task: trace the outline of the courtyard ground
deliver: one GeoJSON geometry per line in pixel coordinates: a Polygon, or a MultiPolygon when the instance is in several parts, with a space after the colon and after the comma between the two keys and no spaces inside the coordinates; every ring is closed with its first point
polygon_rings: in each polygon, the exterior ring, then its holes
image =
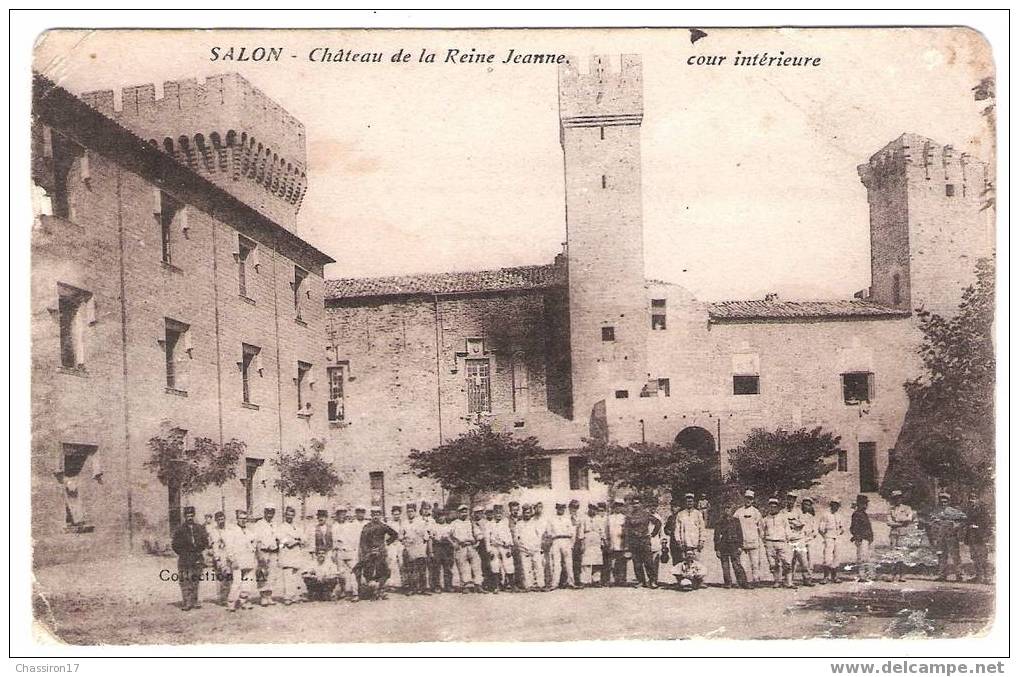
{"type": "MultiPolygon", "coordinates": [[[[604,639],[674,639],[696,637],[750,639],[789,638],[957,637],[983,632],[993,614],[993,587],[965,583],[939,583],[926,576],[898,584],[887,582],[857,583],[784,589],[727,590],[714,586],[688,593],[665,589],[618,588],[556,591],[547,593],[468,595],[453,593],[420,598],[391,594],[387,600],[374,602],[327,602],[260,608],[231,614],[213,602],[215,583],[202,582],[203,609],[181,612],[178,584],[161,580],[160,571],[175,569],[174,559],[142,556],[91,564],[46,567],[37,571],[33,600],[40,632],[56,641],[77,644],[297,643],[301,642],[442,641],[557,641],[604,639]]],[[[709,581],[719,581],[717,559],[708,555],[709,581]]]]}

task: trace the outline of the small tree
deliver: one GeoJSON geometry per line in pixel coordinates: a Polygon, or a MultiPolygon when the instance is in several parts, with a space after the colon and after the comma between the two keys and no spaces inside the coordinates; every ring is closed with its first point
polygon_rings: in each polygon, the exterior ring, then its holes
{"type": "Polygon", "coordinates": [[[485,493],[504,493],[520,487],[532,486],[536,478],[529,471],[528,461],[546,456],[548,452],[540,446],[534,437],[521,439],[510,433],[494,433],[489,426],[482,424],[450,441],[428,450],[413,449],[409,455],[410,466],[417,476],[434,480],[451,493],[468,497],[472,505],[477,495],[485,493]]]}
{"type": "MultiPolygon", "coordinates": [[[[194,438],[192,448],[187,449],[185,443],[187,431],[175,426],[164,436],[153,436],[148,443],[152,456],[143,464],[156,474],[158,480],[172,492],[187,495],[198,493],[211,486],[220,486],[237,475],[237,464],[247,448],[244,442],[234,439],[222,445],[208,438],[194,438]]],[[[176,526],[179,515],[170,514],[171,527],[176,526]]]]}
{"type": "Polygon", "coordinates": [[[610,486],[629,488],[643,495],[654,494],[660,497],[666,492],[676,494],[686,491],[711,495],[716,493],[721,481],[718,455],[712,447],[699,450],[685,448],[677,444],[665,445],[643,443],[626,446],[597,440],[586,440],[582,453],[588,460],[589,467],[600,481],[610,486]]]}
{"type": "Polygon", "coordinates": [[[285,496],[300,498],[302,519],[306,513],[306,500],[311,495],[331,496],[342,482],[333,464],[322,456],[325,446],[324,440],[312,439],[310,443],[311,451],[307,451],[302,445],[291,453],[283,453],[270,461],[276,467],[278,476],[273,485],[285,496]]]}
{"type": "Polygon", "coordinates": [[[820,478],[835,468],[834,456],[840,451],[840,437],[817,427],[811,430],[804,428],[794,431],[753,429],[741,445],[729,451],[729,469],[726,479],[729,484],[741,488],[753,488],[761,497],[779,495],[791,490],[805,490],[817,484],[820,478]]]}

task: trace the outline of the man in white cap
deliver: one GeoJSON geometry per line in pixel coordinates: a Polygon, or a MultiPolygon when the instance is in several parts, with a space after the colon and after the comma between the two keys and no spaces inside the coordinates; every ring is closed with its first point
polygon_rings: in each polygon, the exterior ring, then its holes
{"type": "Polygon", "coordinates": [[[508,521],[504,519],[502,505],[494,505],[492,521],[488,522],[486,541],[491,562],[490,566],[495,585],[492,591],[507,590],[512,588],[515,572],[515,566],[513,552],[513,536],[508,521]]]}
{"type": "Polygon", "coordinates": [[[274,521],[276,510],[274,505],[266,504],[263,511],[263,521],[254,525],[253,530],[257,546],[258,570],[256,577],[256,584],[259,591],[259,601],[262,606],[268,606],[276,603],[273,598],[274,587],[281,577],[279,565],[279,541],[277,532],[278,526],[274,521]]]}
{"type": "Polygon", "coordinates": [[[841,504],[838,499],[830,499],[829,504],[829,511],[822,514],[818,521],[817,529],[822,539],[822,564],[824,571],[824,576],[821,580],[822,584],[829,582],[838,583],[838,570],[841,563],[839,555],[838,544],[846,532],[845,517],[839,512],[841,504]]]}
{"type": "Polygon", "coordinates": [[[566,512],[567,504],[558,501],[555,507],[556,513],[550,517],[546,524],[546,532],[549,542],[551,578],[550,588],[559,587],[561,575],[565,573],[565,587],[576,588],[573,570],[573,541],[575,537],[575,528],[572,520],[566,512]]]}
{"type": "Polygon", "coordinates": [[[461,583],[461,593],[478,592],[485,592],[481,586],[482,576],[480,561],[477,551],[479,536],[476,532],[476,525],[471,520],[468,506],[462,503],[457,509],[457,517],[451,522],[449,530],[449,538],[454,548],[454,557],[461,583]]]}
{"type": "Polygon", "coordinates": [[[247,512],[243,510],[236,510],[236,526],[225,528],[219,537],[222,542],[222,552],[231,574],[232,583],[227,598],[227,611],[234,612],[238,609],[250,609],[251,583],[254,579],[257,565],[255,533],[253,529],[247,526],[247,512]]]}
{"type": "Polygon", "coordinates": [[[891,505],[887,518],[887,523],[889,527],[889,544],[895,558],[892,574],[892,581],[905,582],[903,558],[907,556],[910,548],[916,515],[912,508],[903,502],[903,495],[901,490],[896,489],[891,492],[890,499],[891,505]]]}
{"type": "Polygon", "coordinates": [[[789,540],[789,521],[787,515],[782,512],[779,500],[775,496],[768,499],[768,513],[762,518],[761,525],[765,551],[774,577],[774,588],[782,587],[793,588],[792,577],[792,555],[789,540]]]}
{"type": "Polygon", "coordinates": [[[521,567],[520,571],[521,589],[525,591],[540,591],[544,586],[544,575],[541,563],[541,553],[544,530],[543,526],[533,519],[533,507],[525,503],[521,508],[520,516],[512,525],[513,536],[521,567]]]}
{"type": "Polygon", "coordinates": [[[624,514],[625,502],[618,498],[613,500],[612,511],[607,517],[605,525],[605,541],[606,545],[605,562],[602,574],[603,585],[609,585],[611,576],[611,584],[616,585],[627,585],[627,567],[625,533],[626,514],[624,514]]]}
{"type": "Polygon", "coordinates": [[[743,539],[741,549],[748,561],[749,582],[752,586],[760,580],[759,573],[762,541],[761,536],[761,523],[762,517],[760,512],[754,504],[755,492],[748,488],[744,493],[743,505],[735,510],[733,516],[739,520],[743,539]]]}
{"type": "Polygon", "coordinates": [[[427,571],[427,559],[431,537],[431,526],[418,515],[416,502],[406,503],[405,517],[399,529],[400,537],[404,550],[406,578],[405,576],[406,594],[411,595],[417,594],[422,595],[431,594],[428,590],[427,571]]]}
{"type": "Polygon", "coordinates": [[[813,585],[810,575],[806,552],[807,545],[806,540],[807,533],[806,524],[802,511],[796,509],[797,494],[793,492],[788,492],[785,497],[784,509],[779,513],[785,516],[788,521],[788,541],[791,552],[792,574],[793,578],[798,567],[803,578],[803,584],[808,586],[813,585]]]}
{"type": "Polygon", "coordinates": [[[687,551],[693,551],[694,557],[698,559],[706,541],[706,528],[703,513],[696,508],[694,493],[686,493],[684,497],[684,508],[677,513],[675,523],[675,529],[672,537],[677,545],[685,561],[687,551]]]}
{"type": "Polygon", "coordinates": [[[359,601],[358,575],[354,570],[359,558],[358,552],[361,533],[365,523],[364,517],[365,509],[361,506],[357,512],[360,516],[360,520],[349,516],[347,508],[337,508],[332,528],[333,560],[336,566],[338,581],[336,595],[338,599],[346,599],[353,603],[359,601]]]}
{"type": "Polygon", "coordinates": [[[300,602],[300,573],[308,563],[303,555],[304,536],[301,529],[295,521],[296,512],[292,506],[287,506],[284,511],[284,520],[277,529],[277,536],[279,544],[279,563],[281,572],[282,594],[284,605],[300,602]]]}

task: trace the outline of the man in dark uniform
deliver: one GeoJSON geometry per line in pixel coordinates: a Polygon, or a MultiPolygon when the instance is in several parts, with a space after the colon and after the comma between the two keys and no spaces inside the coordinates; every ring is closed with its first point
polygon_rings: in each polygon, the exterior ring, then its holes
{"type": "Polygon", "coordinates": [[[184,521],[173,534],[172,549],[178,556],[178,573],[182,599],[182,611],[201,608],[198,596],[199,583],[205,567],[204,553],[210,546],[208,534],[204,526],[194,522],[195,508],[191,506],[183,508],[184,521]]]}
{"type": "Polygon", "coordinates": [[[988,560],[988,542],[992,529],[992,522],[989,513],[985,507],[980,504],[977,495],[971,493],[968,500],[963,536],[963,541],[968,547],[974,570],[974,576],[970,581],[980,583],[990,583],[988,560]]]}
{"type": "Polygon", "coordinates": [[[382,509],[374,505],[371,509],[371,518],[362,529],[360,541],[358,569],[365,584],[361,589],[363,598],[385,599],[385,586],[390,576],[387,546],[399,539],[399,534],[391,527],[382,521],[382,509]]]}
{"type": "Polygon", "coordinates": [[[667,540],[668,544],[670,560],[674,566],[679,565],[683,560],[683,550],[673,537],[675,530],[678,512],[683,508],[683,500],[679,492],[673,492],[670,502],[670,515],[666,518],[664,526],[664,536],[667,540]]]}
{"type": "Polygon", "coordinates": [[[651,538],[659,534],[652,534],[652,521],[650,513],[636,496],[631,501],[631,508],[625,519],[624,526],[624,538],[626,545],[626,549],[630,552],[635,575],[640,586],[652,588],[657,588],[657,571],[652,577],[653,562],[651,546],[651,538]]]}

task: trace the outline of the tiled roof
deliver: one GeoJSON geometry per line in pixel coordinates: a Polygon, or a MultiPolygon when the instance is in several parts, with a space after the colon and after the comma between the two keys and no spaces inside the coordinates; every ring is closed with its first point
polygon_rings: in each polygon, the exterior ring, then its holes
{"type": "Polygon", "coordinates": [[[722,321],[805,319],[830,319],[879,317],[907,317],[909,312],[868,301],[860,300],[813,301],[777,301],[751,300],[715,302],[708,305],[710,319],[722,321]]]}
{"type": "Polygon", "coordinates": [[[326,280],[327,300],[373,297],[513,291],[550,288],[566,282],[558,268],[553,264],[544,264],[477,271],[411,275],[370,278],[351,278],[326,280]]]}

